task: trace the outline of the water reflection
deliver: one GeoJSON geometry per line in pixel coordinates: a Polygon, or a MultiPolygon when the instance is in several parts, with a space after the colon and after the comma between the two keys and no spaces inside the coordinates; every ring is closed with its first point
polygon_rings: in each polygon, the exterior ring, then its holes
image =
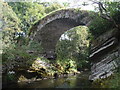
{"type": "Polygon", "coordinates": [[[21,82],[23,83],[13,84],[10,85],[6,87],[8,88],[30,88],[34,89],[41,88],[90,88],[90,82],[88,80],[89,72],[84,72],[84,73],[77,75],[65,77],[63,77],[55,79],[50,79],[42,80],[30,83],[29,82],[25,83],[21,82]]]}
{"type": "Polygon", "coordinates": [[[84,72],[84,73],[77,75],[67,77],[63,77],[55,79],[50,79],[42,80],[30,83],[19,83],[19,84],[14,86],[13,84],[12,87],[23,88],[35,88],[33,89],[40,88],[89,88],[90,86],[90,82],[88,80],[88,74],[89,76],[88,72],[84,72]]]}

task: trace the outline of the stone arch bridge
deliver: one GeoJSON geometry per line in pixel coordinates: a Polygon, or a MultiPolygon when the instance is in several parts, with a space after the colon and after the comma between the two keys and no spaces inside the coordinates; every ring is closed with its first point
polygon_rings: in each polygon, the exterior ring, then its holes
{"type": "MultiPolygon", "coordinates": [[[[40,42],[43,48],[46,53],[48,59],[53,59],[55,55],[55,47],[61,35],[68,30],[69,30],[74,27],[81,25],[89,26],[94,17],[92,17],[92,14],[96,14],[94,12],[86,11],[81,10],[79,11],[75,9],[64,9],[52,13],[48,15],[34,24],[30,31],[30,39],[33,40],[40,42]]],[[[99,37],[91,43],[90,51],[90,55],[89,57],[92,63],[91,71],[91,75],[89,77],[90,80],[95,80],[99,78],[105,78],[110,75],[113,74],[114,70],[120,66],[120,36],[120,31],[115,29],[110,30],[99,37]]]]}
{"type": "Polygon", "coordinates": [[[48,58],[53,58],[55,54],[55,49],[57,42],[62,34],[68,30],[69,30],[74,27],[81,25],[89,26],[91,21],[94,18],[91,16],[91,12],[92,14],[93,12],[83,10],[71,9],[61,9],[63,10],[59,10],[52,13],[48,15],[34,24],[32,28],[30,30],[30,39],[33,40],[40,42],[42,47],[43,47],[43,51],[46,53],[48,58]]]}

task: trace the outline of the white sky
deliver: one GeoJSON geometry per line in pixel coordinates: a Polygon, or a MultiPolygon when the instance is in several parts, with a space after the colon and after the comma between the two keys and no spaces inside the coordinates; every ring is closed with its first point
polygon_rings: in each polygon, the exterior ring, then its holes
{"type": "MultiPolygon", "coordinates": [[[[90,10],[94,11],[94,6],[98,6],[95,4],[91,4],[94,2],[91,2],[91,0],[41,0],[41,1],[46,2],[57,2],[61,3],[66,2],[70,3],[70,7],[72,8],[76,8],[81,7],[82,10],[90,10]],[[84,6],[82,5],[85,1],[88,5],[84,6]]],[[[103,0],[105,1],[120,1],[120,0],[103,0]]],[[[92,0],[93,1],[103,1],[101,0],[92,0]]]]}
{"type": "MultiPolygon", "coordinates": [[[[20,1],[27,2],[31,1],[42,2],[57,2],[61,3],[66,2],[70,3],[70,8],[81,8],[83,10],[90,10],[94,11],[94,6],[97,6],[95,3],[93,7],[93,5],[91,1],[91,0],[4,0],[2,1],[9,2],[22,2],[20,1]],[[89,5],[84,6],[82,5],[85,1],[87,5],[88,4],[89,5]]],[[[106,1],[120,1],[120,0],[103,0],[106,1]]],[[[101,0],[92,0],[94,1],[103,1],[101,0]]]]}
{"type": "Polygon", "coordinates": [[[59,3],[67,2],[70,3],[70,6],[71,8],[78,8],[78,7],[81,7],[82,10],[94,10],[94,6],[90,4],[92,4],[92,2],[90,2],[90,0],[41,0],[42,2],[59,2],[59,3]],[[83,6],[82,4],[85,2],[90,5],[83,6]],[[82,6],[81,5],[82,5],[82,6]]]}

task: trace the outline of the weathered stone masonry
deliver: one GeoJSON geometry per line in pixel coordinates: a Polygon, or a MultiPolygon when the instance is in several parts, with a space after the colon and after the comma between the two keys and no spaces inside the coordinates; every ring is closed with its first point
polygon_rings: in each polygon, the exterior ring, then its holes
{"type": "MultiPolygon", "coordinates": [[[[55,49],[57,42],[62,34],[68,30],[69,30],[74,27],[81,25],[89,26],[91,21],[93,20],[93,17],[91,17],[91,12],[87,11],[77,11],[74,9],[63,9],[50,14],[45,17],[39,21],[35,24],[33,26],[30,31],[30,37],[31,41],[34,40],[35,40],[41,43],[42,47],[44,48],[44,52],[46,52],[48,56],[46,57],[50,58],[53,58],[55,49]]],[[[91,47],[91,53],[89,57],[93,65],[92,64],[91,70],[91,74],[89,78],[91,80],[95,80],[99,78],[104,78],[111,75],[116,69],[120,64],[120,34],[119,30],[114,29],[102,35],[92,42],[91,47]]]]}
{"type": "Polygon", "coordinates": [[[41,44],[44,50],[44,52],[49,53],[49,54],[54,52],[55,50],[55,49],[57,42],[62,34],[68,30],[69,30],[74,27],[81,25],[84,25],[89,26],[90,23],[93,17],[90,16],[90,13],[92,12],[86,11],[78,11],[75,9],[62,9],[64,10],[60,10],[50,14],[43,18],[43,19],[39,21],[32,27],[30,31],[30,35],[31,41],[34,40],[39,41],[37,42],[41,42],[41,44]]]}

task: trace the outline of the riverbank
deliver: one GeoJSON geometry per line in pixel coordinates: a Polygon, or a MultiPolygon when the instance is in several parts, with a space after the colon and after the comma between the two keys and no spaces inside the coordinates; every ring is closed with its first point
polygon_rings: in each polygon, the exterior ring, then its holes
{"type": "MultiPolygon", "coordinates": [[[[28,83],[42,80],[49,79],[53,79],[53,78],[55,79],[61,77],[65,77],[75,75],[80,73],[77,69],[74,61],[70,60],[67,60],[63,62],[62,61],[52,62],[48,60],[43,57],[39,57],[34,60],[32,61],[25,61],[27,62],[23,61],[24,65],[20,66],[19,62],[15,64],[18,66],[11,69],[4,71],[3,75],[2,73],[3,83],[3,87],[7,87],[8,84],[13,83],[20,83],[20,82],[24,83],[24,82],[28,83]],[[27,66],[28,65],[30,66],[27,66]]],[[[14,62],[6,62],[7,66],[8,65],[12,63],[14,62]]],[[[5,65],[4,63],[3,65],[5,65]]]]}

